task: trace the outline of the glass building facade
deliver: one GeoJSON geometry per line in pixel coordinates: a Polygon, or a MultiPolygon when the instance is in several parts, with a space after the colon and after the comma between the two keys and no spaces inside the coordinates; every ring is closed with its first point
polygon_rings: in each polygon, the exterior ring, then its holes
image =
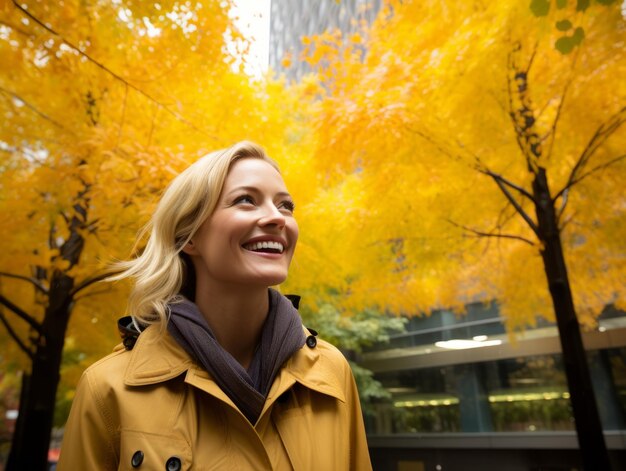
{"type": "Polygon", "coordinates": [[[382,4],[382,0],[280,0],[272,0],[270,10],[270,38],[269,63],[273,70],[283,72],[288,79],[299,81],[310,69],[307,63],[299,60],[304,50],[303,37],[319,34],[327,30],[339,30],[346,34],[358,31],[360,22],[365,21],[370,24],[375,18],[382,4]],[[287,58],[291,58],[289,65],[285,66],[282,61],[287,58]]]}
{"type": "MultiPolygon", "coordinates": [[[[375,469],[480,469],[543,469],[564,470],[581,469],[574,423],[556,326],[546,322],[513,336],[507,334],[496,304],[477,304],[468,305],[466,314],[460,317],[449,311],[438,311],[427,317],[409,318],[407,332],[392,336],[390,343],[373,346],[362,355],[361,364],[375,372],[375,376],[390,394],[390,399],[367,406],[366,425],[375,469]],[[493,455],[504,461],[496,467],[484,466],[493,455]]],[[[601,317],[597,329],[583,334],[594,389],[608,448],[616,469],[626,469],[626,314],[607,307],[601,317]]]]}

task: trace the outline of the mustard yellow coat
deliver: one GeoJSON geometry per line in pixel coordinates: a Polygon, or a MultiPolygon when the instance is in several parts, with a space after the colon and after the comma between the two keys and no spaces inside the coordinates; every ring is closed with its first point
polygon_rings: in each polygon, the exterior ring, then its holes
{"type": "Polygon", "coordinates": [[[88,368],[81,378],[66,427],[58,467],[59,471],[94,470],[290,470],[371,470],[358,395],[349,365],[338,350],[322,340],[305,345],[286,363],[274,381],[258,422],[253,426],[205,371],[167,334],[160,336],[157,327],[149,327],[139,337],[133,349],[129,351],[120,346],[111,354],[88,368]]]}

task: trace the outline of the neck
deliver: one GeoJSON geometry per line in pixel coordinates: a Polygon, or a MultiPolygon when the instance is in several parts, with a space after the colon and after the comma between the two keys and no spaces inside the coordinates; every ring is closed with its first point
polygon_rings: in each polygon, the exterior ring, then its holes
{"type": "Polygon", "coordinates": [[[206,320],[220,345],[236,359],[246,370],[251,362],[260,338],[263,326],[269,310],[268,288],[259,288],[242,293],[241,289],[232,290],[222,287],[215,289],[197,286],[195,303],[206,320]]]}

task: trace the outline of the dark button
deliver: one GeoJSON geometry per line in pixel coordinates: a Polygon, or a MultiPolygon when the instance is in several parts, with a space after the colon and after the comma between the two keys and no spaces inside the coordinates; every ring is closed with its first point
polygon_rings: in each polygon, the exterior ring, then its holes
{"type": "Polygon", "coordinates": [[[166,465],[166,471],[180,471],[182,468],[181,460],[177,457],[171,457],[167,460],[166,465]]]}
{"type": "Polygon", "coordinates": [[[316,346],[317,342],[316,338],[312,335],[311,335],[306,338],[306,344],[309,348],[313,348],[316,346]]]}
{"type": "Polygon", "coordinates": [[[133,454],[131,461],[131,464],[133,468],[138,468],[142,463],[144,458],[144,454],[140,449],[133,454]]]}

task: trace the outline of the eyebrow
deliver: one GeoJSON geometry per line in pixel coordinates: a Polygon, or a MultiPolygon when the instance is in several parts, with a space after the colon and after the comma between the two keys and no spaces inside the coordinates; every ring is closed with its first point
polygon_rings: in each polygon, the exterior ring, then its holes
{"type": "MultiPolygon", "coordinates": [[[[241,186],[233,189],[226,194],[230,195],[237,192],[243,191],[254,192],[258,193],[259,191],[260,190],[256,187],[250,186],[241,186]]],[[[287,192],[280,192],[275,195],[275,196],[292,198],[291,194],[287,192]]]]}

